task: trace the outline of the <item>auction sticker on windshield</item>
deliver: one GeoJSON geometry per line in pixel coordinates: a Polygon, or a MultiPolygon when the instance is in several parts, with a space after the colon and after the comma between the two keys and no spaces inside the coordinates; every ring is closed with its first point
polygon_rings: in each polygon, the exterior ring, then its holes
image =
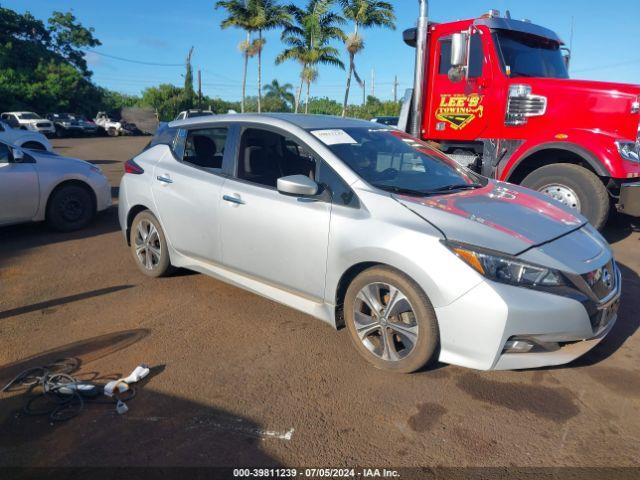
{"type": "Polygon", "coordinates": [[[311,132],[313,135],[327,145],[350,144],[354,144],[359,143],[351,137],[348,133],[341,129],[326,129],[324,130],[315,130],[311,132]]]}

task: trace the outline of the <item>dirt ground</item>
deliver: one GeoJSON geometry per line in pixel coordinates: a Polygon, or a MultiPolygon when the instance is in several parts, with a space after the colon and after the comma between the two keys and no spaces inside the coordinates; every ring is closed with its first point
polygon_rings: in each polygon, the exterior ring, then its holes
{"type": "MultiPolygon", "coordinates": [[[[640,298],[638,233],[628,219],[617,218],[606,232],[624,272],[623,296],[619,320],[607,340],[577,362],[558,368],[508,372],[478,372],[442,364],[411,376],[388,373],[371,368],[357,355],[345,330],[336,332],[321,322],[283,306],[199,274],[183,272],[171,278],[149,279],[138,273],[118,227],[116,207],[101,214],[90,228],[70,234],[53,233],[43,225],[23,225],[0,229],[0,381],[2,385],[24,368],[64,357],[78,357],[83,378],[107,378],[128,373],[142,361],[154,367],[151,376],[139,387],[126,415],[117,415],[112,405],[88,405],[78,417],[52,426],[46,417],[29,417],[20,412],[26,396],[19,392],[0,394],[0,466],[186,465],[351,467],[358,466],[640,466],[640,351],[639,316],[640,298]]],[[[58,153],[88,160],[101,166],[111,180],[115,204],[124,161],[136,154],[149,138],[60,139],[53,142],[58,153]]]]}

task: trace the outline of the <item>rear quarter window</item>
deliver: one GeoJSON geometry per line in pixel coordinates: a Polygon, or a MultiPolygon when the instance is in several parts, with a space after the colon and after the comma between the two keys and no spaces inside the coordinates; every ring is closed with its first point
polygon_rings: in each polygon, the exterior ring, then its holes
{"type": "Polygon", "coordinates": [[[177,133],[178,129],[169,127],[168,125],[160,126],[151,140],[144,149],[145,150],[149,149],[157,145],[166,145],[170,147],[172,146],[177,133]]]}

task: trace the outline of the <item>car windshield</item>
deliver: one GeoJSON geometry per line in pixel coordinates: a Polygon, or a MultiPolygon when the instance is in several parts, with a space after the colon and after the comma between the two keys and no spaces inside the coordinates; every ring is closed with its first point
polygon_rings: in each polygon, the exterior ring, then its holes
{"type": "Polygon", "coordinates": [[[189,112],[188,114],[189,118],[206,116],[210,116],[214,114],[213,113],[208,111],[202,111],[200,112],[189,112]]]}
{"type": "Polygon", "coordinates": [[[485,185],[487,180],[463,168],[447,157],[424,143],[396,129],[358,127],[352,128],[311,131],[314,135],[326,144],[331,151],[367,182],[379,188],[393,192],[419,196],[423,195],[438,194],[479,187],[485,185]]]}
{"type": "Polygon", "coordinates": [[[559,44],[552,40],[508,30],[497,30],[493,34],[502,63],[502,67],[505,74],[512,77],[569,78],[567,68],[559,44]]]}
{"type": "Polygon", "coordinates": [[[29,120],[36,119],[40,119],[41,117],[34,113],[29,112],[27,113],[21,113],[17,115],[19,119],[29,120]]]}

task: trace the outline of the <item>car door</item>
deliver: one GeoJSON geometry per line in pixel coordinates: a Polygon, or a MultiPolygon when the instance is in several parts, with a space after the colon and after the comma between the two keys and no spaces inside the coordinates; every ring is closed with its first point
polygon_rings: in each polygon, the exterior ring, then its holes
{"type": "Polygon", "coordinates": [[[221,190],[226,178],[224,168],[227,162],[232,162],[232,158],[227,159],[227,141],[230,137],[230,129],[227,125],[180,129],[172,148],[172,153],[165,154],[154,167],[152,193],[163,228],[170,244],[180,253],[198,260],[217,263],[221,262],[219,231],[220,224],[219,209],[221,190]]]}
{"type": "Polygon", "coordinates": [[[27,155],[18,163],[12,161],[11,151],[8,145],[0,142],[0,225],[30,221],[37,213],[40,195],[38,177],[33,158],[27,155]]]}
{"type": "Polygon", "coordinates": [[[230,268],[317,300],[323,298],[324,292],[331,202],[319,198],[306,198],[283,195],[276,190],[277,178],[295,174],[303,174],[314,178],[316,167],[316,156],[299,140],[279,131],[257,127],[243,128],[239,145],[234,175],[227,180],[222,189],[222,201],[220,206],[222,250],[223,263],[230,268]]]}

